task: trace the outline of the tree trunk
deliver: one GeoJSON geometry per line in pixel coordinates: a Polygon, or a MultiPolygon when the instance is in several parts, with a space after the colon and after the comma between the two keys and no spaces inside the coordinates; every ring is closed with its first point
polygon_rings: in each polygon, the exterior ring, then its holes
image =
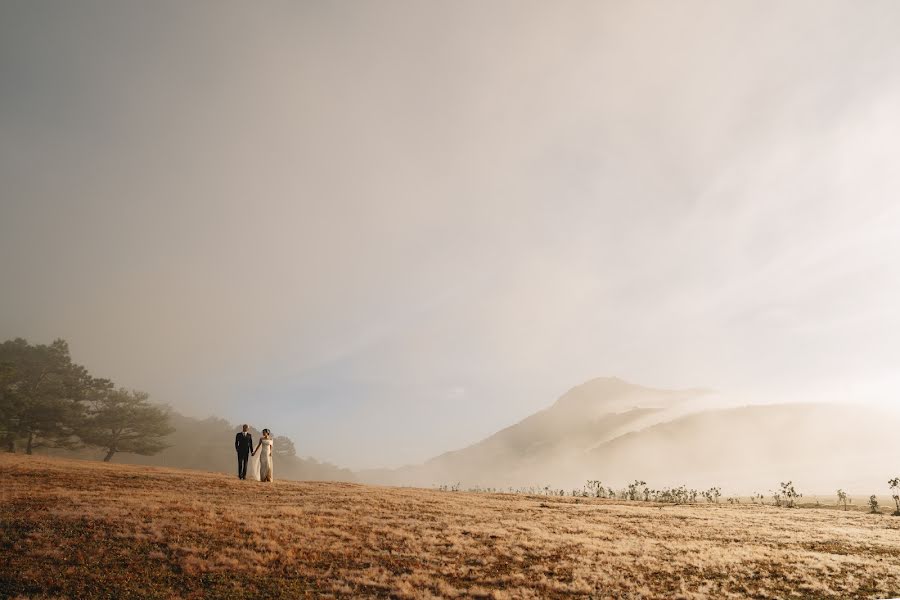
{"type": "Polygon", "coordinates": [[[109,462],[117,451],[115,448],[110,448],[105,456],[103,460],[103,462],[109,462]]]}
{"type": "Polygon", "coordinates": [[[6,452],[15,453],[15,439],[13,433],[8,431],[4,439],[4,443],[6,447],[6,452]]]}
{"type": "Polygon", "coordinates": [[[34,434],[33,432],[29,432],[26,447],[26,454],[28,455],[32,455],[33,451],[33,446],[34,434]]]}

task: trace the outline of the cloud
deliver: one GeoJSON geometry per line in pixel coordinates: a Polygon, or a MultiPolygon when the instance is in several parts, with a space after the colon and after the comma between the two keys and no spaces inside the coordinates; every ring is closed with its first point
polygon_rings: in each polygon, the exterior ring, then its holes
{"type": "Polygon", "coordinates": [[[409,3],[248,5],[227,3],[49,7],[9,4],[0,12],[0,179],[3,183],[0,253],[17,258],[1,265],[0,335],[45,340],[62,335],[91,369],[193,414],[216,413],[240,422],[256,414],[297,437],[301,453],[356,466],[406,463],[463,445],[549,404],[559,393],[592,376],[610,374],[658,387],[706,386],[768,398],[825,393],[885,399],[897,390],[891,371],[898,357],[896,209],[898,132],[898,8],[892,3],[795,3],[775,8],[756,3],[604,4],[409,3]]]}

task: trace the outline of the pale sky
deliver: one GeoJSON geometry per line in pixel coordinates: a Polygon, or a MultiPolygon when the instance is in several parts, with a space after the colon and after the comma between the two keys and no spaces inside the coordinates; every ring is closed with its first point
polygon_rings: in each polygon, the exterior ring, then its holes
{"type": "Polygon", "coordinates": [[[300,453],[354,468],[412,463],[469,444],[551,403],[567,389],[594,376],[611,375],[659,387],[708,387],[765,402],[788,399],[894,402],[900,394],[900,3],[894,1],[602,2],[230,2],[0,1],[0,339],[21,336],[38,343],[66,337],[78,362],[192,416],[218,415],[293,437],[300,453]]]}

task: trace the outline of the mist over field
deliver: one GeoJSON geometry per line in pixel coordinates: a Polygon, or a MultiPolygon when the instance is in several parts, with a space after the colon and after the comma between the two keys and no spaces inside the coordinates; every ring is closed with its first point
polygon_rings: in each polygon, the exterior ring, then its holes
{"type": "Polygon", "coordinates": [[[253,0],[0,0],[0,598],[152,599],[193,598],[468,598],[532,600],[900,599],[900,3],[896,0],[253,0]]]}
{"type": "Polygon", "coordinates": [[[831,498],[837,486],[859,493],[884,488],[884,474],[896,471],[896,458],[883,446],[900,424],[894,413],[878,408],[863,410],[843,404],[805,403],[742,405],[706,389],[660,390],[635,385],[615,378],[598,378],[571,389],[551,406],[471,446],[442,454],[420,465],[393,470],[372,470],[359,473],[361,481],[424,486],[439,484],[489,488],[578,489],[587,481],[600,479],[619,488],[639,479],[659,488],[683,485],[700,489],[718,484],[727,494],[749,496],[760,492],[768,496],[784,481],[796,481],[808,492],[831,498]]]}
{"type": "Polygon", "coordinates": [[[869,489],[889,476],[900,386],[900,212],[898,208],[900,139],[900,9],[895,2],[573,2],[147,3],[84,0],[70,3],[2,2],[0,14],[0,340],[68,341],[74,363],[179,415],[162,451],[149,458],[122,452],[115,459],[227,471],[233,429],[244,422],[289,438],[297,454],[295,476],[418,485],[577,486],[597,477],[621,486],[638,477],[663,485],[720,485],[745,494],[794,478],[807,490],[869,489]]]}

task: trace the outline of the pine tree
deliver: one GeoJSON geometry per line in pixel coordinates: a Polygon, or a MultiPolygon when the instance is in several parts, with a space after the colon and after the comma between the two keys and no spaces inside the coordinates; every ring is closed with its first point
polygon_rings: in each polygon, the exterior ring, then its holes
{"type": "Polygon", "coordinates": [[[74,433],[84,414],[85,400],[92,390],[110,385],[107,381],[92,378],[85,368],[72,362],[67,343],[59,338],[49,345],[32,345],[21,338],[0,343],[0,428],[7,451],[14,452],[18,441],[24,441],[26,455],[41,446],[60,447],[77,447],[79,443],[74,433]]]}
{"type": "Polygon", "coordinates": [[[118,451],[143,455],[152,455],[168,447],[164,438],[175,430],[170,426],[168,413],[164,408],[149,403],[147,393],[122,389],[110,389],[97,394],[91,399],[90,407],[82,425],[79,429],[79,435],[84,443],[104,449],[106,454],[103,460],[108,463],[118,451]]]}

